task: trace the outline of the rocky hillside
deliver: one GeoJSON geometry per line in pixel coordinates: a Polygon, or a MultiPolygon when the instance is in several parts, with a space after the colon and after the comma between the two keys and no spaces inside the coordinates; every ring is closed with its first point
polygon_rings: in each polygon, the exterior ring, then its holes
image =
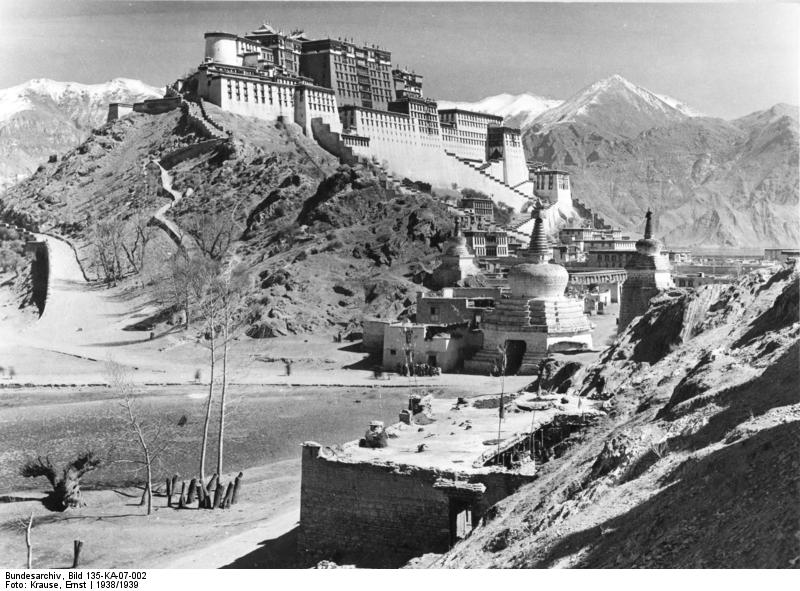
{"type": "Polygon", "coordinates": [[[616,75],[584,89],[560,105],[542,113],[522,132],[528,157],[571,171],[575,195],[611,222],[633,231],[648,208],[656,212],[657,233],[671,245],[737,247],[790,246],[800,242],[800,226],[796,214],[800,199],[798,184],[798,108],[784,104],[730,122],[701,116],[675,100],[649,92],[616,75]]]}
{"type": "Polygon", "coordinates": [[[0,191],[29,175],[52,155],[62,155],[85,140],[92,129],[104,123],[107,116],[109,102],[134,102],[163,95],[163,91],[136,80],[118,78],[102,84],[86,85],[73,82],[61,82],[44,79],[36,79],[20,85],[0,90],[0,191]]]}
{"type": "Polygon", "coordinates": [[[260,120],[232,115],[207,104],[212,118],[233,134],[231,141],[207,140],[179,110],[157,116],[134,114],[96,129],[87,140],[57,162],[43,164],[33,176],[0,196],[0,217],[34,229],[59,233],[71,239],[89,276],[98,277],[97,225],[115,219],[122,242],[130,247],[141,230],[153,239],[149,244],[150,261],[138,275],[126,266],[127,282],[164,284],[165,262],[177,251],[165,232],[144,224],[170,201],[155,161],[160,161],[173,179],[172,186],[182,197],[163,213],[192,244],[231,243],[230,256],[246,269],[249,280],[241,308],[245,333],[258,338],[283,334],[355,329],[365,314],[395,316],[412,306],[425,269],[432,268],[442,242],[449,236],[453,225],[444,205],[427,194],[381,187],[377,170],[369,166],[343,167],[292,124],[266,124],[260,120]]]}
{"type": "Polygon", "coordinates": [[[542,465],[539,479],[497,505],[487,520],[447,555],[416,562],[438,567],[737,568],[797,568],[800,553],[800,395],[796,386],[800,380],[800,280],[796,267],[774,273],[758,272],[745,277],[737,284],[668,292],[654,302],[647,314],[627,329],[596,365],[582,370],[571,379],[576,392],[603,401],[608,418],[582,435],[570,437],[564,454],[542,465]]]}

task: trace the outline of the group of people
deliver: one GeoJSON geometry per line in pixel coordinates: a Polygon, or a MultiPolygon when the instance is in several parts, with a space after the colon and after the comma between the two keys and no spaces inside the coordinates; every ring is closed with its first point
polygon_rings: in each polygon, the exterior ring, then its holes
{"type": "Polygon", "coordinates": [[[396,372],[404,376],[425,376],[429,377],[441,375],[441,368],[425,363],[415,363],[411,365],[405,364],[398,364],[396,372]]]}

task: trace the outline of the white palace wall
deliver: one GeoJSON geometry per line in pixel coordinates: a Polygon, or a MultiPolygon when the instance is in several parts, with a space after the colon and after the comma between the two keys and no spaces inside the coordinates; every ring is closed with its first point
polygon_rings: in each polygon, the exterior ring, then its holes
{"type": "MultiPolygon", "coordinates": [[[[530,190],[514,191],[504,180],[508,175],[508,166],[503,160],[477,170],[478,162],[467,163],[445,152],[446,147],[458,144],[456,137],[444,142],[442,134],[424,132],[416,119],[406,114],[353,107],[343,110],[340,116],[334,92],[319,87],[290,84],[282,81],[250,80],[234,75],[208,76],[202,69],[198,74],[198,94],[204,99],[230,112],[271,121],[284,118],[300,125],[308,136],[318,138],[326,149],[347,160],[356,156],[375,158],[386,166],[395,176],[428,183],[438,188],[475,189],[519,211],[529,202],[530,190]],[[324,140],[320,125],[315,133],[311,125],[313,119],[319,119],[326,128],[324,140]],[[356,138],[343,133],[343,125],[356,138]]],[[[479,152],[485,157],[485,147],[472,144],[472,137],[457,152],[473,155],[477,161],[479,152]]],[[[524,161],[524,156],[514,154],[515,166],[524,161]]]]}
{"type": "Polygon", "coordinates": [[[421,133],[417,121],[408,115],[400,113],[379,111],[363,108],[352,108],[344,112],[344,124],[359,136],[369,137],[368,153],[380,162],[385,162],[395,176],[423,181],[439,186],[449,186],[451,176],[443,166],[443,153],[440,136],[433,134],[421,133]]]}
{"type": "Polygon", "coordinates": [[[295,89],[294,102],[295,106],[294,113],[294,121],[303,128],[304,132],[307,136],[313,136],[311,124],[312,119],[319,118],[329,126],[331,132],[341,133],[342,129],[335,96],[333,91],[316,87],[298,86],[295,89]]]}
{"type": "Polygon", "coordinates": [[[257,82],[225,77],[212,77],[209,85],[200,77],[198,88],[198,92],[202,98],[232,113],[260,118],[275,121],[280,117],[287,117],[294,122],[295,106],[295,95],[294,88],[289,85],[275,82],[261,81],[257,82]]]}

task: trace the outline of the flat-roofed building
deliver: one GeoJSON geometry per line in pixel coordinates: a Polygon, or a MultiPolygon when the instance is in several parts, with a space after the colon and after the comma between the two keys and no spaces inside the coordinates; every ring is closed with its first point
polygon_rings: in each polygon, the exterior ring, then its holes
{"type": "Polygon", "coordinates": [[[386,110],[390,101],[395,100],[394,79],[392,73],[390,52],[373,46],[360,46],[348,41],[329,39],[304,41],[300,58],[300,73],[313,79],[317,85],[332,89],[336,94],[339,105],[353,105],[379,110],[386,110]]]}
{"type": "Polygon", "coordinates": [[[621,251],[636,251],[636,241],[629,239],[608,239],[602,238],[600,239],[592,239],[584,241],[584,249],[588,252],[595,250],[601,250],[606,251],[610,250],[621,251]]]}
{"type": "Polygon", "coordinates": [[[402,322],[389,323],[385,328],[382,359],[383,368],[388,371],[399,371],[402,366],[408,362],[412,364],[427,364],[433,367],[438,367],[443,372],[450,372],[460,368],[465,358],[480,347],[481,335],[468,326],[463,325],[437,323],[433,324],[402,322]]]}
{"type": "Polygon", "coordinates": [[[431,323],[452,324],[465,323],[474,328],[479,327],[485,313],[493,309],[496,301],[501,297],[499,288],[487,287],[466,288],[456,287],[446,287],[437,292],[423,293],[418,291],[417,298],[417,321],[423,323],[431,323]]]}
{"type": "Polygon", "coordinates": [[[800,255],[800,249],[792,248],[783,247],[779,248],[766,248],[764,251],[764,259],[771,261],[779,261],[783,262],[789,259],[797,259],[800,255]]]}
{"type": "Polygon", "coordinates": [[[263,24],[260,28],[246,35],[245,38],[260,43],[260,51],[268,60],[287,74],[300,75],[300,58],[302,51],[302,44],[306,40],[301,31],[296,31],[288,35],[277,30],[267,24],[263,24]]]}
{"type": "Polygon", "coordinates": [[[485,221],[490,223],[494,221],[494,216],[493,201],[487,197],[463,197],[460,201],[460,208],[471,213],[470,214],[476,218],[481,218],[485,221]]]}
{"type": "Polygon", "coordinates": [[[420,97],[402,97],[388,104],[388,111],[406,114],[417,120],[417,126],[420,133],[429,136],[440,136],[440,130],[437,107],[437,103],[433,100],[420,97]]]}
{"type": "Polygon", "coordinates": [[[423,98],[422,85],[422,76],[412,71],[398,68],[391,71],[394,84],[395,97],[398,99],[403,98],[423,98]]]}
{"type": "Polygon", "coordinates": [[[505,257],[509,256],[508,245],[508,236],[507,231],[494,225],[486,227],[474,227],[464,230],[464,235],[470,248],[475,254],[476,257],[505,257]]]}
{"type": "Polygon", "coordinates": [[[498,167],[496,176],[510,186],[517,188],[522,184],[530,183],[528,170],[522,145],[520,129],[504,126],[489,126],[487,129],[485,161],[490,162],[500,161],[502,165],[498,167]]]}
{"type": "Polygon", "coordinates": [[[585,260],[587,265],[592,267],[613,268],[624,268],[636,253],[636,250],[600,249],[594,249],[586,253],[585,260]]]}
{"type": "Polygon", "coordinates": [[[672,264],[682,264],[691,263],[693,259],[692,251],[688,249],[670,249],[663,252],[668,256],[669,260],[672,264]]]}
{"type": "Polygon", "coordinates": [[[535,196],[543,198],[553,204],[559,203],[565,206],[571,206],[572,202],[569,173],[566,171],[547,168],[539,168],[529,172],[533,185],[533,192],[535,196]]]}
{"type": "Polygon", "coordinates": [[[585,241],[600,240],[619,240],[623,239],[621,229],[600,229],[593,227],[565,227],[560,229],[558,234],[559,240],[562,244],[579,243],[582,245],[585,241]]]}
{"type": "Polygon", "coordinates": [[[503,117],[478,112],[474,112],[456,108],[439,110],[439,118],[442,129],[442,134],[444,142],[444,148],[460,157],[477,162],[484,162],[486,154],[487,131],[490,126],[502,126],[503,117]]]}
{"type": "Polygon", "coordinates": [[[721,275],[723,276],[708,275],[702,272],[697,273],[677,274],[673,276],[674,283],[677,287],[690,288],[696,288],[704,285],[717,284],[729,284],[734,282],[736,277],[732,275],[721,275]]]}

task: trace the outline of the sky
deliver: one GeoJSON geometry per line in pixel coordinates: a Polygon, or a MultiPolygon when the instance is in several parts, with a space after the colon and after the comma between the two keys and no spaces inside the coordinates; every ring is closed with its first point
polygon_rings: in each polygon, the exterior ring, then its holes
{"type": "Polygon", "coordinates": [[[204,50],[203,33],[212,29],[244,34],[266,21],[285,30],[303,28],[310,37],[350,37],[391,50],[393,63],[411,68],[424,76],[424,95],[438,99],[472,101],[496,94],[525,92],[563,100],[599,79],[618,74],[656,93],[670,95],[706,114],[730,119],[783,102],[798,105],[800,6],[792,4],[766,3],[644,4],[519,3],[283,2],[169,2],[0,0],[0,54],[6,58],[0,71],[0,89],[37,77],[96,84],[117,77],[137,78],[158,87],[173,81],[201,62],[204,50]]]}

